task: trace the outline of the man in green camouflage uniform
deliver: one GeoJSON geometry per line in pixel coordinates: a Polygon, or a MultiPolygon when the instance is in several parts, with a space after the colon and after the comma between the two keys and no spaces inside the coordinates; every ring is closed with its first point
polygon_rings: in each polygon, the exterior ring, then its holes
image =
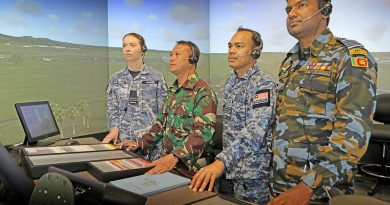
{"type": "Polygon", "coordinates": [[[160,174],[171,170],[175,167],[181,173],[190,177],[200,168],[204,166],[208,163],[208,156],[212,150],[212,137],[215,130],[217,102],[216,96],[214,92],[206,82],[200,79],[196,72],[196,67],[200,54],[198,47],[190,41],[179,41],[172,51],[169,63],[170,72],[176,75],[177,79],[168,91],[163,106],[162,110],[159,114],[156,122],[148,133],[144,134],[142,138],[136,142],[132,141],[124,141],[119,147],[126,146],[128,150],[134,150],[138,148],[144,151],[150,150],[162,139],[163,150],[162,157],[151,163],[151,165],[156,166],[147,173],[151,174],[160,174]]]}
{"type": "Polygon", "coordinates": [[[278,97],[276,104],[276,121],[273,134],[273,144],[272,187],[276,197],[268,204],[308,204],[310,200],[327,200],[327,190],[334,187],[343,191],[347,194],[353,193],[354,177],[357,171],[357,163],[366,151],[371,133],[371,126],[376,102],[375,98],[376,92],[377,65],[372,55],[358,42],[334,37],[332,33],[327,27],[332,6],[330,1],[316,0],[288,0],[286,10],[288,15],[287,20],[287,26],[289,33],[299,41],[287,55],[281,66],[279,77],[278,97]]]}

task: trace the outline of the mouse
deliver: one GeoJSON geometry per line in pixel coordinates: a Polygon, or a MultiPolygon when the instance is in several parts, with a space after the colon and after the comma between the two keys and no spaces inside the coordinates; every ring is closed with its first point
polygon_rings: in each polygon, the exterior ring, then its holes
{"type": "Polygon", "coordinates": [[[80,144],[79,141],[78,141],[74,139],[69,139],[65,144],[65,146],[78,145],[80,144]]]}

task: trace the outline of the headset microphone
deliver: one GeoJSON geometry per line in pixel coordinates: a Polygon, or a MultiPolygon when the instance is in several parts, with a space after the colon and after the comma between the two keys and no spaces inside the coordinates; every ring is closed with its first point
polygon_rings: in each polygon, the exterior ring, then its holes
{"type": "Polygon", "coordinates": [[[251,53],[243,55],[235,55],[240,58],[241,57],[249,56],[253,54],[251,53]]]}
{"type": "Polygon", "coordinates": [[[319,10],[307,18],[301,21],[304,22],[305,22],[309,20],[313,17],[317,15],[319,13],[326,8],[330,7],[328,6],[330,5],[326,5],[319,10]]]}
{"type": "Polygon", "coordinates": [[[258,51],[255,52],[254,50],[253,52],[248,54],[242,55],[234,55],[239,58],[248,56],[252,56],[253,59],[257,59],[260,55],[258,51]]]}

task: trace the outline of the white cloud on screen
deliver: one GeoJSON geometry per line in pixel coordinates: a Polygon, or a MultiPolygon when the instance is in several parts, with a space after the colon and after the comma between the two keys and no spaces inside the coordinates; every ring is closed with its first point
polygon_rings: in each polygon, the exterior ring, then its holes
{"type": "Polygon", "coordinates": [[[141,27],[138,22],[136,22],[132,23],[129,27],[129,30],[132,32],[139,33],[141,31],[141,27]]]}
{"type": "Polygon", "coordinates": [[[241,12],[246,10],[246,6],[242,3],[240,2],[237,2],[233,3],[232,7],[233,11],[241,11],[241,12]]]}
{"type": "Polygon", "coordinates": [[[209,35],[210,31],[209,27],[204,26],[200,26],[194,31],[193,35],[193,39],[200,40],[209,40],[210,36],[209,35]]]}
{"type": "Polygon", "coordinates": [[[222,28],[227,31],[232,32],[236,31],[239,26],[244,24],[246,21],[246,19],[245,18],[240,16],[236,16],[234,19],[228,22],[224,23],[221,22],[217,23],[217,27],[218,26],[222,28]]]}
{"type": "Polygon", "coordinates": [[[90,32],[89,28],[88,24],[89,25],[87,22],[83,21],[79,21],[75,23],[73,28],[77,31],[82,32],[88,32],[88,31],[90,32]]]}
{"type": "MultiPolygon", "coordinates": [[[[123,25],[119,23],[115,22],[109,22],[108,31],[109,29],[109,35],[111,39],[115,39],[116,40],[123,37],[123,35],[125,35],[126,34],[123,28],[123,25]]],[[[114,46],[119,46],[117,45],[111,45],[114,46]]]]}
{"type": "Polygon", "coordinates": [[[82,15],[84,17],[89,18],[93,17],[93,13],[91,12],[83,12],[82,15]]]}
{"type": "Polygon", "coordinates": [[[42,10],[40,5],[36,2],[32,0],[18,0],[14,2],[14,4],[16,9],[24,14],[35,16],[38,16],[42,14],[42,10]]]}
{"type": "Polygon", "coordinates": [[[380,41],[384,38],[387,30],[387,26],[383,24],[374,24],[376,25],[372,25],[367,28],[363,29],[364,35],[367,39],[375,42],[380,41]]]}
{"type": "Polygon", "coordinates": [[[4,22],[4,24],[5,24],[12,27],[16,27],[25,26],[26,24],[26,22],[24,18],[20,16],[16,16],[11,14],[0,14],[0,22],[4,22]]]}
{"type": "Polygon", "coordinates": [[[172,19],[176,22],[184,24],[190,24],[197,23],[200,17],[200,13],[199,8],[195,1],[194,0],[190,0],[187,5],[182,2],[178,2],[172,5],[170,9],[170,15],[172,19]]]}
{"type": "Polygon", "coordinates": [[[160,33],[157,35],[165,41],[172,42],[174,42],[176,39],[177,41],[176,32],[170,29],[164,28],[160,28],[158,33],[160,33]]]}
{"type": "Polygon", "coordinates": [[[122,23],[114,22],[110,22],[108,27],[109,33],[109,43],[111,47],[122,47],[122,39],[124,35],[130,32],[133,32],[138,33],[144,36],[144,37],[146,36],[142,33],[141,32],[141,27],[139,23],[137,22],[127,25],[128,24],[124,25],[122,23]]]}
{"type": "Polygon", "coordinates": [[[158,18],[155,14],[151,13],[152,14],[149,14],[147,18],[152,21],[154,21],[158,20],[158,18]]]}
{"type": "Polygon", "coordinates": [[[49,19],[50,19],[55,21],[59,19],[59,16],[58,16],[54,14],[50,14],[48,15],[49,19]]]}

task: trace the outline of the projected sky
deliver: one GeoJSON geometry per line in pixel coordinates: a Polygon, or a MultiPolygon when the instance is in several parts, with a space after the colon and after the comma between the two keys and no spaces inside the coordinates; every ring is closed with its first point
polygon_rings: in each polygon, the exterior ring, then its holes
{"type": "MultiPolygon", "coordinates": [[[[121,37],[128,32],[138,32],[145,37],[149,48],[160,50],[170,50],[177,40],[191,40],[198,44],[202,52],[223,53],[227,51],[227,43],[239,25],[257,30],[261,33],[265,43],[264,52],[284,52],[288,50],[295,44],[296,40],[289,36],[285,27],[285,12],[286,0],[280,0],[131,0],[85,0],[81,1],[73,0],[0,0],[0,33],[15,36],[28,36],[48,38],[65,42],[116,47],[121,47],[121,37]]],[[[334,0],[330,26],[335,35],[357,40],[364,44],[370,51],[390,51],[390,20],[390,0],[334,0]]]]}
{"type": "Polygon", "coordinates": [[[69,0],[60,0],[56,1],[48,0],[0,0],[0,33],[7,35],[20,37],[21,36],[30,36],[38,38],[48,38],[54,40],[72,43],[82,44],[108,46],[107,33],[107,0],[87,0],[83,1],[69,0]]]}

